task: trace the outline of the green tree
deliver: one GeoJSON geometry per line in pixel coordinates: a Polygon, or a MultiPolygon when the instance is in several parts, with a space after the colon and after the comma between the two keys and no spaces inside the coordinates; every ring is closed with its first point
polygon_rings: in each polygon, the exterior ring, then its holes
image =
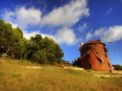
{"type": "Polygon", "coordinates": [[[34,38],[33,36],[29,42],[28,41],[27,48],[27,58],[35,61],[40,62],[38,60],[42,58],[44,60],[41,60],[41,62],[44,61],[46,61],[44,62],[48,61],[48,63],[56,63],[61,60],[63,56],[63,52],[58,44],[52,39],[48,37],[46,37],[42,38],[42,36],[38,34],[37,35],[36,34],[34,38]],[[42,54],[44,55],[41,55],[42,54]],[[34,58],[35,57],[37,58],[34,58]],[[35,59],[37,60],[34,60],[35,59]]]}
{"type": "Polygon", "coordinates": [[[47,64],[48,62],[46,55],[46,51],[44,50],[39,50],[33,54],[32,57],[32,61],[35,61],[41,64],[47,64]]]}
{"type": "Polygon", "coordinates": [[[24,40],[22,30],[18,28],[13,28],[11,24],[4,22],[6,21],[0,20],[0,53],[2,54],[6,54],[11,57],[14,58],[21,58],[22,53],[24,46],[24,40]]]}
{"type": "Polygon", "coordinates": [[[6,22],[2,20],[0,20],[0,55],[5,54],[12,58],[21,59],[29,59],[33,61],[35,61],[39,63],[52,63],[50,64],[56,63],[60,63],[62,60],[63,54],[64,56],[63,52],[58,44],[52,39],[48,37],[43,37],[39,34],[36,35],[29,40],[27,40],[23,37],[23,33],[21,29],[19,28],[13,28],[11,24],[6,22]]]}

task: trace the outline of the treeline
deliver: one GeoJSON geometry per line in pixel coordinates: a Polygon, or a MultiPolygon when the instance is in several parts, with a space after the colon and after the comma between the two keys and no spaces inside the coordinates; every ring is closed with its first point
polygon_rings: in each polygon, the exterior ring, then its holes
{"type": "Polygon", "coordinates": [[[62,50],[58,44],[52,39],[48,37],[43,37],[39,34],[36,35],[29,40],[27,40],[24,38],[22,30],[19,28],[13,28],[11,24],[9,23],[4,22],[6,21],[0,20],[0,56],[2,56],[18,59],[26,59],[37,62],[43,64],[52,63],[50,64],[57,63],[66,62],[62,60],[62,58],[64,55],[63,51],[62,50]]]}
{"type": "Polygon", "coordinates": [[[118,65],[112,65],[114,70],[122,70],[122,65],[120,65],[116,64],[118,65]]]}

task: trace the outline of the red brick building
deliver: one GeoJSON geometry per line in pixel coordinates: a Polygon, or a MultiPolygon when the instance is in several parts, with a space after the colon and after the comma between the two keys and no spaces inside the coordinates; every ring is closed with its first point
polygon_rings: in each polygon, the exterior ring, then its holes
{"type": "Polygon", "coordinates": [[[90,41],[86,43],[85,44],[80,46],[80,59],[78,61],[80,62],[79,66],[81,66],[81,67],[86,69],[101,70],[111,70],[112,68],[112,67],[109,60],[107,53],[107,49],[105,48],[105,44],[103,43],[99,40],[94,40],[96,41],[90,41]]]}

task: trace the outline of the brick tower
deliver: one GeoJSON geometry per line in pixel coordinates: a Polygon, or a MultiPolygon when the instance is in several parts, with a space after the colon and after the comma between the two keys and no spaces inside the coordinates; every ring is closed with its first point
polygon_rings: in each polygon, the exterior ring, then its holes
{"type": "Polygon", "coordinates": [[[87,69],[100,70],[107,70],[105,71],[109,70],[108,71],[112,69],[112,67],[109,60],[107,53],[107,49],[105,48],[105,44],[103,43],[99,40],[94,40],[96,41],[90,41],[86,43],[85,44],[80,46],[80,59],[77,61],[80,61],[80,64],[79,65],[83,68],[87,69]]]}

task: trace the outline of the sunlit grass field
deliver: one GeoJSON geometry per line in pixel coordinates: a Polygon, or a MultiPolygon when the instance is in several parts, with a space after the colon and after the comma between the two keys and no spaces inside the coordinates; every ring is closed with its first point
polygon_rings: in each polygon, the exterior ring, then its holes
{"type": "Polygon", "coordinates": [[[112,74],[108,72],[102,72],[87,70],[83,70],[79,68],[79,70],[74,69],[71,67],[59,67],[51,65],[41,65],[34,63],[33,63],[26,61],[17,61],[10,59],[6,59],[0,58],[0,91],[122,91],[122,78],[120,77],[96,77],[95,74],[110,74],[108,75],[112,74]]]}

